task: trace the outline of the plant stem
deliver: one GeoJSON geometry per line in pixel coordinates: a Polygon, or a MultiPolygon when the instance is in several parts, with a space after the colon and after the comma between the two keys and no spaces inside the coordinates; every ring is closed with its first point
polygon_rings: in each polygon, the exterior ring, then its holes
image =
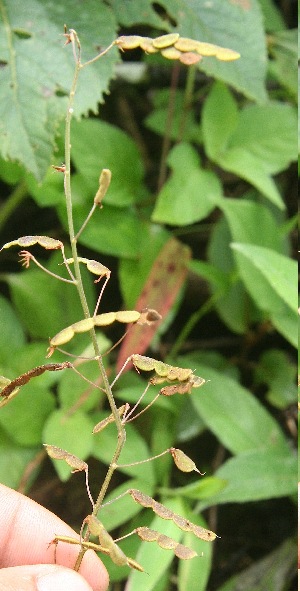
{"type": "MultiPolygon", "coordinates": [[[[74,272],[76,283],[85,318],[90,317],[90,313],[84,290],[81,276],[77,250],[77,242],[74,229],[73,213],[72,208],[71,181],[70,177],[71,167],[71,134],[70,130],[73,111],[74,99],[80,70],[82,67],[80,60],[80,44],[76,32],[73,31],[74,37],[72,42],[74,53],[75,43],[77,47],[77,56],[73,81],[69,97],[66,119],[65,142],[65,183],[64,181],[69,232],[74,268],[74,272]]],[[[116,406],[97,341],[95,330],[91,329],[90,333],[97,362],[98,363],[105,390],[117,428],[118,436],[117,445],[110,465],[93,509],[93,515],[97,515],[117,464],[121,452],[126,440],[126,433],[116,406]]],[[[74,569],[79,570],[86,548],[82,547],[77,558],[74,569]]],[[[113,45],[112,43],[107,49],[97,56],[97,59],[106,53],[113,45]]],[[[84,541],[86,542],[89,535],[88,529],[84,541]]],[[[85,64],[96,60],[95,59],[85,64]]]]}

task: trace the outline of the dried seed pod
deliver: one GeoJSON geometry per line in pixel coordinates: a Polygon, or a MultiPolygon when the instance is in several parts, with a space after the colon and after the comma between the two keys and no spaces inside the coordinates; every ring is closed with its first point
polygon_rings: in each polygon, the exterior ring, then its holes
{"type": "MultiPolygon", "coordinates": [[[[86,264],[88,270],[99,277],[95,282],[95,283],[99,282],[102,277],[105,276],[109,278],[111,274],[111,271],[106,267],[99,262],[95,260],[87,259],[82,257],[78,257],[78,261],[82,263],[86,264]]],[[[75,262],[73,258],[70,258],[65,261],[67,264],[75,262]]]]}
{"type": "Polygon", "coordinates": [[[94,203],[101,206],[103,198],[104,198],[110,185],[112,173],[109,169],[103,169],[100,175],[99,180],[99,187],[96,194],[94,199],[94,203]]]}
{"type": "Polygon", "coordinates": [[[69,362],[65,362],[61,363],[52,363],[38,366],[26,372],[20,376],[11,381],[4,387],[0,393],[0,396],[4,397],[8,397],[15,388],[20,387],[24,385],[29,382],[29,380],[42,374],[46,371],[57,371],[62,370],[66,368],[73,368],[72,364],[69,362]]]}
{"type": "Polygon", "coordinates": [[[179,56],[179,61],[185,65],[189,66],[192,65],[199,63],[202,59],[202,55],[191,52],[187,52],[185,53],[181,53],[180,58],[179,56]]]}
{"type": "Polygon", "coordinates": [[[73,469],[72,472],[74,473],[80,471],[88,471],[88,465],[84,461],[80,459],[76,456],[56,446],[47,444],[43,444],[46,449],[48,456],[54,459],[59,460],[63,460],[73,469]]]}
{"type": "Polygon", "coordinates": [[[172,549],[177,557],[183,559],[190,559],[198,555],[196,552],[181,544],[177,542],[171,538],[147,527],[138,527],[135,531],[142,540],[148,542],[157,542],[160,547],[164,549],[172,549]]]}
{"type": "Polygon", "coordinates": [[[143,325],[145,324],[150,326],[154,323],[162,319],[162,317],[156,310],[148,308],[141,310],[141,314],[139,319],[138,322],[139,325],[143,325]]]}
{"type": "MultiPolygon", "coordinates": [[[[115,421],[113,414],[110,414],[109,416],[98,423],[95,426],[92,431],[94,434],[99,432],[103,430],[107,425],[115,421]]],[[[118,413],[121,418],[125,412],[129,409],[129,404],[127,403],[118,408],[118,413]]]]}
{"type": "Polygon", "coordinates": [[[164,395],[165,396],[171,396],[177,393],[182,395],[185,394],[190,393],[192,389],[192,385],[191,381],[186,381],[188,382],[185,382],[173,385],[166,386],[160,389],[160,394],[164,395]]]}
{"type": "Polygon", "coordinates": [[[47,236],[41,236],[24,236],[19,238],[15,240],[4,244],[0,250],[6,249],[12,246],[18,246],[25,247],[32,246],[38,244],[44,248],[48,250],[63,249],[63,243],[60,241],[47,236]]]}
{"type": "Polygon", "coordinates": [[[184,472],[188,472],[195,471],[202,475],[204,475],[204,474],[200,472],[193,461],[183,452],[179,449],[173,448],[171,448],[170,451],[173,458],[174,462],[180,471],[184,472]]]}
{"type": "Polygon", "coordinates": [[[177,33],[169,33],[171,34],[166,34],[153,39],[153,46],[158,49],[163,49],[173,45],[179,38],[179,34],[177,33]]]}

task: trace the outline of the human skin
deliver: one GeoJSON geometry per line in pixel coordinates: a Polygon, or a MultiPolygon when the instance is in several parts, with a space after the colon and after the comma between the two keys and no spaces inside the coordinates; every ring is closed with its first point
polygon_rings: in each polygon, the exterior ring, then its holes
{"type": "Polygon", "coordinates": [[[93,551],[88,550],[84,557],[80,570],[80,575],[71,570],[74,566],[78,552],[78,546],[64,543],[58,543],[56,554],[56,563],[54,563],[54,546],[49,544],[56,535],[80,538],[69,526],[52,513],[32,500],[15,491],[0,484],[0,591],[47,591],[52,589],[68,591],[107,591],[109,580],[107,571],[101,561],[93,551]],[[54,575],[58,577],[55,582],[50,580],[54,575]]]}

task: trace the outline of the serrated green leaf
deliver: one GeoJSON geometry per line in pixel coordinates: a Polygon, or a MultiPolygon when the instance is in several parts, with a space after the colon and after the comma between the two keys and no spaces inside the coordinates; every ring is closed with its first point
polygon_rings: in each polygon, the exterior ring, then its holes
{"type": "MultiPolygon", "coordinates": [[[[93,423],[83,412],[79,411],[68,417],[65,412],[61,410],[55,410],[49,417],[44,426],[43,433],[43,442],[48,444],[57,446],[78,457],[84,461],[91,453],[93,446],[93,437],[92,433],[93,423]]],[[[70,467],[64,462],[53,460],[54,465],[57,472],[62,481],[68,480],[71,475],[70,467]]]]}
{"type": "Polygon", "coordinates": [[[243,387],[236,381],[222,372],[218,372],[207,366],[197,365],[194,358],[190,360],[188,356],[178,359],[180,365],[188,367],[192,364],[197,374],[202,376],[208,381],[200,391],[190,398],[196,411],[215,435],[232,453],[239,454],[246,451],[269,448],[285,454],[288,449],[288,444],[279,426],[275,420],[250,392],[243,387]],[[257,425],[262,425],[258,431],[257,425]]]}
{"type": "Polygon", "coordinates": [[[209,499],[201,502],[201,509],[212,505],[233,502],[246,502],[292,495],[296,493],[297,489],[297,457],[290,452],[282,454],[269,450],[261,450],[257,449],[248,451],[226,461],[216,473],[217,477],[226,481],[227,485],[224,489],[209,499]]]}
{"type": "MultiPolygon", "coordinates": [[[[1,152],[3,157],[18,160],[41,181],[50,162],[58,122],[65,116],[66,96],[69,92],[74,71],[74,59],[71,45],[63,46],[63,24],[67,23],[78,32],[82,45],[83,61],[94,57],[97,53],[96,45],[108,46],[116,35],[116,23],[113,13],[105,4],[96,0],[86,0],[84,13],[79,0],[67,0],[60,6],[60,10],[54,10],[52,1],[29,0],[25,5],[6,1],[1,3],[0,20],[0,58],[4,63],[0,76],[0,122],[1,152]],[[28,21],[28,14],[32,15],[28,21]]],[[[81,72],[79,85],[75,101],[75,113],[77,117],[90,110],[97,111],[97,105],[106,90],[113,71],[113,65],[118,57],[117,51],[113,50],[104,60],[99,60],[81,72]]]]}
{"type": "Polygon", "coordinates": [[[204,170],[200,166],[196,151],[188,144],[183,143],[173,148],[168,157],[168,163],[173,170],[171,177],[165,183],[158,196],[152,217],[152,221],[178,226],[187,225],[195,222],[207,217],[218,203],[222,196],[222,188],[217,176],[212,172],[204,170]]]}

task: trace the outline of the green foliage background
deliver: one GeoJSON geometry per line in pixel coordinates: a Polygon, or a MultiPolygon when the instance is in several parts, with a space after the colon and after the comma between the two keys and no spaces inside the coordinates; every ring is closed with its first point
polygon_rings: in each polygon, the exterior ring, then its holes
{"type": "MultiPolygon", "coordinates": [[[[64,240],[67,227],[62,180],[49,166],[63,162],[64,117],[74,64],[72,52],[62,36],[64,23],[78,32],[85,62],[120,34],[135,33],[153,36],[174,30],[185,36],[231,48],[242,54],[239,60],[228,64],[206,57],[196,69],[181,67],[178,86],[173,94],[173,118],[166,130],[170,109],[170,81],[177,66],[156,56],[126,55],[122,62],[117,49],[82,71],[75,101],[75,119],[72,125],[72,181],[75,223],[78,229],[88,213],[98,185],[99,173],[103,167],[112,169],[112,182],[101,212],[97,212],[78,241],[84,255],[99,260],[115,270],[103,300],[104,309],[133,308],[157,254],[172,235],[191,248],[188,281],[155,342],[152,354],[177,365],[187,366],[210,382],[190,397],[159,401],[141,425],[129,425],[122,463],[143,459],[173,445],[182,445],[206,472],[204,478],[178,476],[166,458],[152,464],[124,469],[127,479],[121,478],[111,496],[133,487],[160,498],[173,510],[200,524],[214,519],[216,530],[222,537],[215,544],[215,558],[207,544],[177,530],[173,524],[157,524],[164,532],[204,553],[204,558],[173,565],[171,553],[128,538],[121,547],[144,566],[147,576],[108,564],[113,583],[124,579],[125,591],[167,591],[173,573],[174,589],[233,591],[244,586],[254,591],[287,590],[295,569],[295,538],[284,528],[267,542],[255,544],[255,528],[237,570],[220,568],[245,542],[246,530],[241,544],[227,520],[243,505],[259,521],[259,508],[270,502],[270,516],[285,505],[292,511],[297,481],[294,423],[296,395],[294,350],[297,346],[296,262],[292,259],[294,218],[293,192],[295,184],[293,163],[297,157],[296,107],[297,91],[297,32],[271,0],[214,1],[162,0],[158,8],[151,1],[89,0],[68,0],[58,5],[49,0],[0,0],[0,113],[1,245],[24,234],[46,234],[64,240]],[[168,167],[165,182],[157,189],[159,167],[168,167]],[[159,160],[166,136],[170,140],[166,161],[159,160]]],[[[17,489],[28,463],[35,457],[43,442],[56,444],[81,457],[108,464],[116,443],[113,425],[96,438],[91,435],[93,425],[108,414],[96,391],[67,420],[65,413],[80,397],[84,388],[75,375],[66,372],[62,375],[44,375],[23,388],[21,394],[0,412],[0,481],[17,489]]],[[[0,340],[0,373],[10,379],[43,362],[49,336],[83,317],[76,292],[33,267],[21,273],[16,264],[16,251],[1,251],[0,340]]],[[[155,528],[156,522],[125,497],[102,513],[107,529],[129,531],[143,522],[155,528]]],[[[135,401],[144,388],[144,379],[130,372],[121,380],[115,395],[119,400],[135,401]]],[[[91,309],[97,295],[91,278],[85,273],[86,290],[91,309]]],[[[69,469],[57,463],[55,467],[62,481],[69,480],[69,469]]],[[[56,273],[59,259],[57,253],[43,262],[56,273]]],[[[90,379],[97,379],[93,367],[86,363],[82,369],[90,379]]],[[[27,488],[40,481],[37,469],[30,476],[27,488]]],[[[98,337],[103,351],[109,347],[108,335],[98,337]]],[[[84,344],[79,338],[71,352],[80,353],[84,344]]],[[[114,356],[110,355],[107,369],[113,372],[114,356]]],[[[110,333],[112,341],[120,336],[110,333]]]]}

